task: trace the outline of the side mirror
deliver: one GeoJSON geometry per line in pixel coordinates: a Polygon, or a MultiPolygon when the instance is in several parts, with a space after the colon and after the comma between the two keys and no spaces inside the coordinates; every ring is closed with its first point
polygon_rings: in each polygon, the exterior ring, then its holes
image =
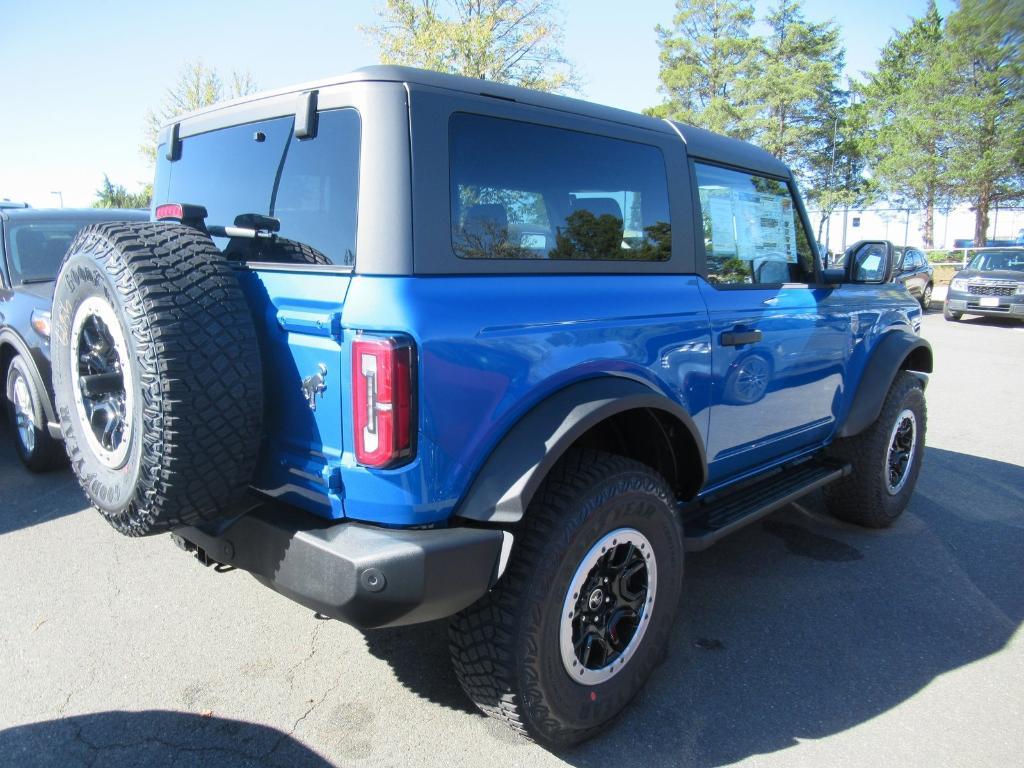
{"type": "Polygon", "coordinates": [[[850,282],[858,283],[877,284],[889,282],[893,278],[894,260],[894,249],[892,243],[888,241],[860,241],[849,248],[847,252],[847,277],[850,282]]]}

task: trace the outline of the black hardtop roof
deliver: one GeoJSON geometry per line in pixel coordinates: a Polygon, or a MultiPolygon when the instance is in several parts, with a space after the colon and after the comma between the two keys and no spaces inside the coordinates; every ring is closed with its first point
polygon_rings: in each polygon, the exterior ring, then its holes
{"type": "Polygon", "coordinates": [[[182,116],[171,122],[184,122],[194,117],[237,107],[263,99],[354,82],[396,82],[434,87],[478,95],[486,95],[565,112],[577,114],[663,133],[679,135],[686,144],[690,156],[788,178],[791,174],[784,163],[752,144],[681,123],[652,117],[571,97],[542,92],[516,86],[415,68],[392,65],[372,65],[345,74],[259,93],[215,105],[182,116]]]}

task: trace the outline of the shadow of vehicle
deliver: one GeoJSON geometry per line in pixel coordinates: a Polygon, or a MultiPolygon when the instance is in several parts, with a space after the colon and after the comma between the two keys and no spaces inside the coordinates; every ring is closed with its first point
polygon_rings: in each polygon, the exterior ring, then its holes
{"type": "MultiPolygon", "coordinates": [[[[861,724],[912,698],[937,677],[1001,650],[1024,619],[1024,512],[1024,467],[929,447],[917,491],[905,516],[890,531],[870,531],[836,521],[826,514],[819,493],[689,558],[683,601],[666,662],[608,733],[558,756],[577,766],[603,768],[610,753],[623,765],[717,766],[795,746],[800,739],[821,739],[861,724]]],[[[401,682],[422,697],[448,707],[474,711],[457,686],[448,663],[443,621],[427,625],[365,633],[368,650],[388,662],[401,682]]]]}
{"type": "Polygon", "coordinates": [[[1024,328],[1024,323],[1020,319],[1009,317],[1000,317],[988,315],[984,316],[964,314],[961,319],[957,322],[961,324],[975,326],[985,326],[1010,329],[1015,329],[1024,328]]]}
{"type": "Polygon", "coordinates": [[[329,767],[330,763],[286,733],[265,725],[181,712],[150,710],[138,712],[111,711],[76,716],[19,726],[0,731],[0,754],[8,764],[28,768],[87,766],[94,768],[113,766],[120,768],[195,765],[215,765],[221,768],[248,766],[329,767]]]}
{"type": "Polygon", "coordinates": [[[0,521],[0,535],[56,519],[87,508],[88,504],[73,475],[67,468],[38,474],[31,472],[23,466],[15,452],[13,428],[6,416],[0,415],[0,487],[2,494],[0,521]]]}
{"type": "Polygon", "coordinates": [[[447,619],[420,625],[363,631],[363,635],[368,651],[374,656],[387,662],[401,684],[424,699],[448,708],[474,715],[484,716],[464,694],[454,675],[449,658],[447,631],[447,619]]]}

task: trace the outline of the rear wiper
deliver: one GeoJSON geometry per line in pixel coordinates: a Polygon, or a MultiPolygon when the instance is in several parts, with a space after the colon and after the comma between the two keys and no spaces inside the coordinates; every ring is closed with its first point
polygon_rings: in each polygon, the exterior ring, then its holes
{"type": "Polygon", "coordinates": [[[280,222],[277,218],[254,213],[246,213],[235,216],[234,226],[208,225],[207,230],[212,236],[223,237],[251,238],[262,237],[269,237],[280,230],[280,222]]]}
{"type": "Polygon", "coordinates": [[[56,279],[56,277],[34,277],[30,278],[24,278],[20,280],[20,285],[35,284],[50,282],[54,282],[56,279]]]}

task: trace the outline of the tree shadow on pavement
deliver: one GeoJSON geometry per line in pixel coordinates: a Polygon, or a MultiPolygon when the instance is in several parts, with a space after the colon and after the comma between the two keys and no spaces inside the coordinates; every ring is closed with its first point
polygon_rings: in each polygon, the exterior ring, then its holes
{"type": "Polygon", "coordinates": [[[77,766],[131,768],[135,767],[158,768],[162,766],[215,765],[219,768],[262,766],[279,766],[291,768],[329,768],[330,763],[286,733],[265,725],[181,712],[152,710],[138,712],[112,711],[81,715],[19,726],[0,731],[0,750],[4,763],[22,768],[70,768],[77,766]]]}
{"type": "Polygon", "coordinates": [[[5,415],[0,415],[0,510],[0,535],[56,519],[83,509],[89,506],[72,473],[67,468],[41,473],[33,473],[24,467],[15,452],[13,428],[5,415]]]}
{"type": "MultiPolygon", "coordinates": [[[[717,766],[793,746],[803,739],[821,739],[870,720],[914,696],[937,677],[1003,649],[1024,618],[1024,467],[929,447],[916,493],[906,515],[889,531],[871,531],[836,521],[826,514],[819,493],[689,558],[684,593],[668,658],[620,719],[602,736],[557,756],[583,768],[604,768],[611,753],[621,765],[717,766]]],[[[418,694],[443,706],[474,711],[455,681],[447,656],[443,622],[423,626],[365,633],[369,651],[389,663],[399,681],[418,694]]]]}

